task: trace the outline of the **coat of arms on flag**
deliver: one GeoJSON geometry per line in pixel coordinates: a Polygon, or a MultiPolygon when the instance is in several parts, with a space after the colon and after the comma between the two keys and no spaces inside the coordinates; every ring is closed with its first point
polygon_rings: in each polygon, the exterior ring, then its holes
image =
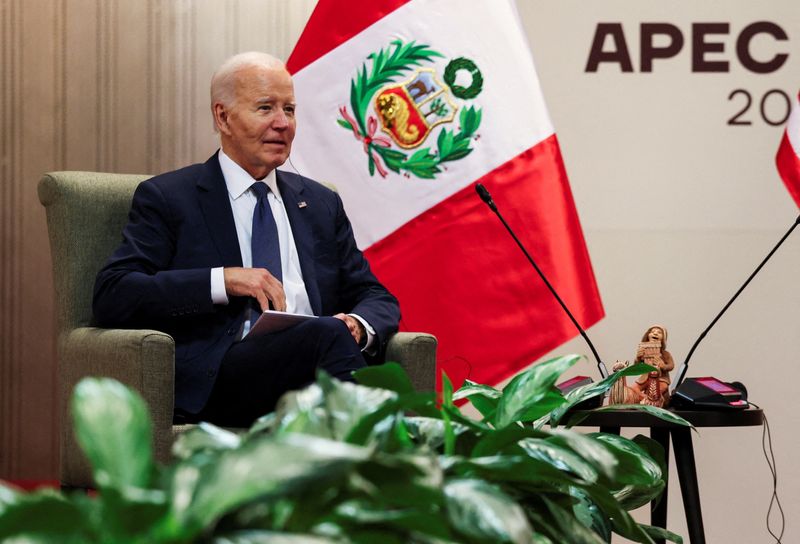
{"type": "Polygon", "coordinates": [[[432,180],[442,169],[442,163],[459,160],[472,152],[471,143],[481,122],[481,109],[462,102],[475,98],[482,90],[483,80],[481,72],[473,61],[462,57],[451,60],[442,74],[443,82],[432,68],[415,68],[443,56],[426,45],[396,40],[388,47],[368,56],[372,63],[370,71],[365,62],[351,82],[350,95],[351,115],[346,106],[340,106],[338,123],[344,128],[352,131],[367,155],[370,176],[377,171],[384,179],[390,171],[432,180]],[[435,145],[422,146],[437,126],[451,124],[458,114],[459,127],[455,129],[444,127],[439,130],[435,145]],[[466,86],[457,83],[459,72],[466,73],[470,84],[466,86]],[[401,81],[396,80],[410,72],[410,77],[401,81]],[[384,135],[376,134],[379,125],[384,135]]]}

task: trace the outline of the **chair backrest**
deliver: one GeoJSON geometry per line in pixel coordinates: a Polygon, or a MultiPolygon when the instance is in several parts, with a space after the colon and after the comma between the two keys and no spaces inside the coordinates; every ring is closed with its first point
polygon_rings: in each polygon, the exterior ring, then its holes
{"type": "Polygon", "coordinates": [[[60,332],[78,327],[91,325],[92,319],[92,293],[96,274],[121,241],[122,229],[126,223],[134,191],[138,184],[151,176],[88,172],[67,171],[46,173],[38,184],[39,201],[45,206],[54,273],[58,327],[60,332]]]}

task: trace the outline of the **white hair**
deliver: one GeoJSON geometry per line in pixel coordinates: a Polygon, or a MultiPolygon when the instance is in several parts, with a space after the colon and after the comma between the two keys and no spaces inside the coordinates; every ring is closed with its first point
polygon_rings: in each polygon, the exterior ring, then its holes
{"type": "Polygon", "coordinates": [[[285,64],[275,56],[262,52],[252,51],[237,54],[227,59],[216,71],[211,78],[210,95],[212,112],[216,103],[220,103],[229,108],[235,104],[236,78],[238,72],[245,68],[254,67],[262,67],[272,69],[285,69],[285,64]]]}

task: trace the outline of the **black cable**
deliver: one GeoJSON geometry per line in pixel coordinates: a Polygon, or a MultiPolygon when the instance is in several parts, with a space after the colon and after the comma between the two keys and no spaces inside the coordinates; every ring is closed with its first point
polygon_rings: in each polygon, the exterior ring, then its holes
{"type": "MultiPolygon", "coordinates": [[[[763,415],[764,421],[762,435],[762,448],[773,479],[773,490],[770,502],[766,516],[766,529],[775,540],[776,544],[781,544],[785,529],[785,516],[777,491],[777,469],[771,437],[771,432],[766,414],[763,415]],[[772,529],[770,523],[771,512],[776,505],[780,515],[780,531],[777,535],[772,529]]],[[[758,405],[751,402],[749,403],[756,408],[761,409],[758,405]]]]}

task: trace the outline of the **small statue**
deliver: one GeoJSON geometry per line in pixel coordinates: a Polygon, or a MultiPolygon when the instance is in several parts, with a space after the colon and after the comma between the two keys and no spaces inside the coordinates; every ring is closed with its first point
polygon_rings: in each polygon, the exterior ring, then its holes
{"type": "MultiPolygon", "coordinates": [[[[664,407],[668,405],[670,380],[669,371],[674,370],[674,362],[670,354],[666,349],[667,330],[662,326],[654,325],[647,329],[638,346],[635,361],[649,364],[657,369],[647,374],[640,376],[632,386],[628,386],[624,377],[616,381],[610,392],[609,399],[609,404],[638,404],[664,407]]],[[[611,368],[615,372],[629,366],[628,362],[617,361],[611,368]]]]}
{"type": "MultiPolygon", "coordinates": [[[[628,386],[625,377],[621,377],[614,382],[609,393],[609,405],[618,404],[638,404],[641,399],[639,391],[628,386]]],[[[630,366],[629,361],[623,361],[617,360],[612,366],[612,372],[617,372],[630,366]]]]}

